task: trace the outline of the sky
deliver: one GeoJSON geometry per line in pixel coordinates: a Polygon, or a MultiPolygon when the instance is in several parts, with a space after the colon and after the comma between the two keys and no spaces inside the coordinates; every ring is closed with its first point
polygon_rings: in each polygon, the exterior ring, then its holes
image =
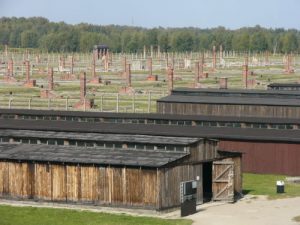
{"type": "Polygon", "coordinates": [[[197,0],[146,0],[148,1],[140,0],[0,0],[0,17],[25,17],[42,16],[54,22],[59,22],[63,21],[69,24],[87,23],[99,25],[107,25],[111,24],[122,25],[130,25],[150,28],[157,27],[188,27],[209,28],[221,26],[230,29],[237,29],[241,27],[246,27],[258,25],[268,28],[284,28],[288,29],[292,28],[300,30],[300,0],[197,0]]]}

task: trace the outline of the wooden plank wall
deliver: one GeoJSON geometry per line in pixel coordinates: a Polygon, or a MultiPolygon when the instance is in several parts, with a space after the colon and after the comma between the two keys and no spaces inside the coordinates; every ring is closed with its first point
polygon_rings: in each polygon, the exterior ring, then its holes
{"type": "Polygon", "coordinates": [[[22,199],[31,199],[64,202],[72,202],[87,203],[123,206],[134,206],[158,209],[158,195],[159,191],[158,184],[158,173],[156,169],[126,168],[102,167],[67,165],[39,164],[22,163],[12,162],[0,162],[0,196],[4,197],[22,199]]]}
{"type": "Polygon", "coordinates": [[[234,189],[235,195],[242,194],[242,180],[243,182],[242,173],[242,157],[233,157],[232,160],[234,163],[234,189]]]}
{"type": "Polygon", "coordinates": [[[214,160],[220,157],[217,151],[218,149],[218,141],[216,140],[209,140],[205,139],[198,142],[190,147],[190,154],[185,160],[185,162],[197,162],[205,160],[214,160]]]}
{"type": "Polygon", "coordinates": [[[202,176],[202,164],[198,164],[196,165],[185,165],[162,169],[160,175],[160,188],[161,192],[160,199],[160,207],[163,209],[174,207],[180,205],[180,182],[184,181],[195,180],[198,175],[200,179],[197,186],[197,203],[203,202],[202,176]]]}
{"type": "Polygon", "coordinates": [[[250,116],[271,117],[294,118],[300,118],[300,107],[278,106],[251,105],[246,105],[212,104],[203,104],[193,103],[195,104],[187,103],[177,103],[157,102],[157,112],[165,114],[182,114],[187,115],[185,114],[196,115],[205,115],[228,116],[250,116]]]}

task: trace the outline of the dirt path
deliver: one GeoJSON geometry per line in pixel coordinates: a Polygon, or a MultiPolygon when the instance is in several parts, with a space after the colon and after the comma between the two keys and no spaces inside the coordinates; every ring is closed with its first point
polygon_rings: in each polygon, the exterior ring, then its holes
{"type": "Polygon", "coordinates": [[[265,196],[261,196],[254,199],[249,197],[239,201],[233,204],[217,204],[213,203],[205,205],[200,206],[200,211],[196,214],[186,217],[196,221],[192,224],[203,225],[296,225],[300,223],[295,222],[291,219],[296,216],[300,216],[300,197],[296,198],[290,198],[274,200],[267,200],[265,196]]]}

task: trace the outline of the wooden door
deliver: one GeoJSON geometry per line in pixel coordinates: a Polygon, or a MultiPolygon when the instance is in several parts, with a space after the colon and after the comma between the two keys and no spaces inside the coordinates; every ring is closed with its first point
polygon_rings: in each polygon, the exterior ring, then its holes
{"type": "Polygon", "coordinates": [[[213,198],[214,201],[224,201],[233,202],[234,200],[234,162],[228,159],[224,159],[226,160],[217,161],[213,162],[212,184],[213,198]]]}

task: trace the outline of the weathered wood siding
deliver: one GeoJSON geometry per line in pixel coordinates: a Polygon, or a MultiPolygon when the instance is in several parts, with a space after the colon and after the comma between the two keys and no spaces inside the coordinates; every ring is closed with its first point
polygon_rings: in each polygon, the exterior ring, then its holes
{"type": "Polygon", "coordinates": [[[206,140],[208,139],[200,141],[199,142],[190,146],[190,154],[185,160],[185,162],[197,162],[207,160],[213,160],[219,158],[219,155],[217,151],[218,149],[218,141],[214,140],[206,140]]]}
{"type": "Polygon", "coordinates": [[[23,199],[28,199],[32,198],[39,200],[66,202],[74,202],[99,204],[122,206],[147,207],[148,208],[159,209],[158,198],[159,189],[158,186],[158,173],[156,169],[126,168],[105,167],[66,165],[31,163],[5,162],[0,162],[0,196],[5,197],[23,199]]]}
{"type": "Polygon", "coordinates": [[[180,205],[180,182],[185,181],[195,180],[198,175],[200,179],[197,186],[197,202],[200,203],[203,201],[202,177],[202,164],[198,164],[196,165],[185,165],[162,169],[160,175],[160,188],[161,192],[160,196],[160,207],[163,209],[174,207],[180,205]]]}
{"type": "Polygon", "coordinates": [[[241,105],[219,104],[204,104],[192,103],[194,104],[188,103],[179,103],[157,102],[157,113],[170,114],[197,115],[205,115],[228,116],[248,116],[271,117],[294,118],[300,118],[300,107],[282,106],[275,106],[253,105],[241,105]]]}

